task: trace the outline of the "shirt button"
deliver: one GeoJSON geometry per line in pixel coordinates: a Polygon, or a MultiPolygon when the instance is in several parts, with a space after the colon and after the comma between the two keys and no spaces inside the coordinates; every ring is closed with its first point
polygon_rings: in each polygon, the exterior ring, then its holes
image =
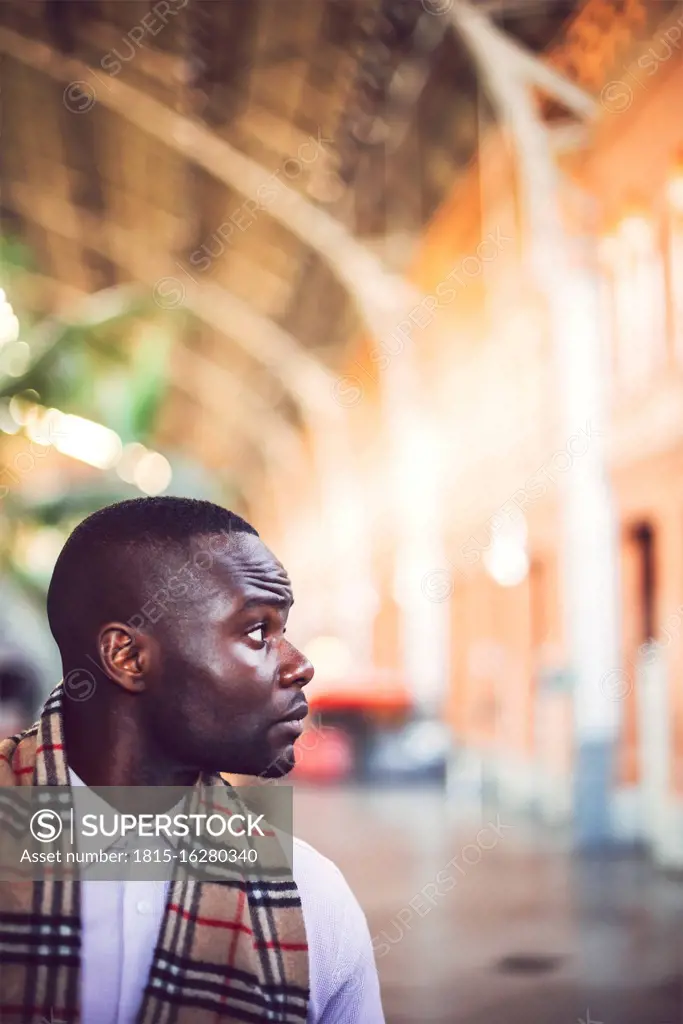
{"type": "Polygon", "coordinates": [[[152,913],[152,906],[150,902],[145,900],[141,900],[136,903],[136,908],[139,913],[144,915],[152,913]]]}

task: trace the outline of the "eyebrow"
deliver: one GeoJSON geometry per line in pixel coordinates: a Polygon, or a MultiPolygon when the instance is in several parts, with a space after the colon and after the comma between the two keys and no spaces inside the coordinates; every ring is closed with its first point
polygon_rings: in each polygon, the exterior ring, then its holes
{"type": "Polygon", "coordinates": [[[272,596],[266,597],[251,598],[247,599],[242,605],[240,610],[244,611],[256,607],[261,607],[265,605],[269,605],[279,608],[287,608],[292,606],[294,602],[293,597],[289,598],[272,596]]]}

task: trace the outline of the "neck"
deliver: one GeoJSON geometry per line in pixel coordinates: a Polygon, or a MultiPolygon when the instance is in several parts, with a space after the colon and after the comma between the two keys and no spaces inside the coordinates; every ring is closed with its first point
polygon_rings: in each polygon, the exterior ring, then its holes
{"type": "Polygon", "coordinates": [[[122,690],[114,683],[103,679],[90,699],[80,702],[64,697],[63,706],[64,733],[68,764],[87,786],[191,786],[196,782],[199,772],[170,758],[151,735],[142,716],[142,695],[130,694],[122,690]]]}

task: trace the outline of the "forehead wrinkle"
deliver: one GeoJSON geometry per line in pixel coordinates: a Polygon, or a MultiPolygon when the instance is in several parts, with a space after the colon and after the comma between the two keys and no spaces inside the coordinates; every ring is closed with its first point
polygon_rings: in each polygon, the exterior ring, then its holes
{"type": "Polygon", "coordinates": [[[249,550],[236,546],[223,557],[222,563],[229,572],[243,583],[270,588],[284,587],[291,590],[291,583],[287,573],[283,566],[267,548],[261,543],[256,547],[249,550]]]}
{"type": "Polygon", "coordinates": [[[275,579],[272,575],[267,575],[249,572],[244,574],[240,577],[240,581],[245,587],[252,587],[257,590],[265,590],[271,593],[278,594],[285,593],[290,594],[292,588],[288,577],[284,573],[275,579]]]}
{"type": "Polygon", "coordinates": [[[245,575],[236,572],[223,561],[209,576],[201,593],[201,602],[209,618],[215,611],[222,619],[226,610],[225,600],[228,599],[229,615],[238,614],[245,610],[248,605],[260,605],[276,607],[286,612],[293,603],[293,595],[290,585],[272,581],[261,574],[249,573],[245,575]]]}
{"type": "Polygon", "coordinates": [[[291,586],[269,582],[261,577],[247,577],[239,580],[237,587],[240,607],[255,606],[260,604],[272,606],[287,610],[293,603],[293,596],[291,586]]]}
{"type": "Polygon", "coordinates": [[[249,600],[261,600],[265,603],[272,602],[273,597],[279,603],[293,604],[293,598],[291,582],[283,566],[260,540],[253,541],[250,536],[242,541],[238,534],[231,538],[233,542],[217,556],[207,575],[211,577],[211,584],[207,583],[207,592],[213,593],[230,591],[240,605],[249,600]]]}

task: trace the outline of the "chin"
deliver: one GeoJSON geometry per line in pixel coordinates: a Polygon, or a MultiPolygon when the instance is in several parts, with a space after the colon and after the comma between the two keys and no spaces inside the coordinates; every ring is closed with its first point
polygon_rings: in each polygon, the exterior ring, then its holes
{"type": "Polygon", "coordinates": [[[293,745],[289,745],[278,753],[264,769],[259,773],[261,777],[268,778],[279,778],[288,774],[295,767],[295,757],[293,745]]]}

